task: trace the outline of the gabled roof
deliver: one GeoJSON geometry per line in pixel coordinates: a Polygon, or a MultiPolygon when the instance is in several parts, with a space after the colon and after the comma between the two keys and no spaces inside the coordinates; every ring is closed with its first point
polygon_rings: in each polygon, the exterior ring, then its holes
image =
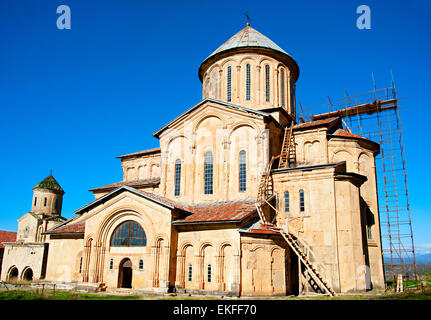
{"type": "Polygon", "coordinates": [[[198,108],[202,105],[207,102],[210,102],[218,104],[227,107],[233,108],[257,115],[262,116],[268,118],[277,123],[273,117],[269,114],[265,112],[260,111],[247,108],[242,106],[229,103],[209,98],[206,98],[201,101],[187,110],[171,121],[161,128],[155,132],[154,131],[153,136],[157,138],[159,135],[171,125],[186,115],[190,113],[198,108]]]}
{"type": "Polygon", "coordinates": [[[146,155],[152,154],[156,154],[161,152],[161,150],[158,146],[158,148],[149,149],[132,153],[123,155],[122,156],[118,156],[115,158],[121,158],[121,159],[130,157],[146,155]]]}
{"type": "Polygon", "coordinates": [[[299,123],[294,126],[294,130],[297,131],[311,129],[317,127],[326,127],[331,128],[335,126],[337,126],[342,127],[341,118],[339,117],[333,117],[329,118],[320,120],[310,121],[302,123],[299,123]]]}
{"type": "Polygon", "coordinates": [[[221,201],[201,203],[190,205],[188,209],[192,214],[183,219],[175,220],[172,225],[205,223],[226,222],[237,222],[241,221],[256,211],[255,202],[257,201],[253,198],[244,198],[246,199],[241,199],[226,201],[221,201]]]}
{"type": "Polygon", "coordinates": [[[18,232],[2,231],[0,229],[0,248],[4,248],[3,242],[14,242],[16,241],[17,233],[18,232]]]}
{"type": "Polygon", "coordinates": [[[59,184],[51,174],[47,177],[34,187],[33,186],[33,190],[36,189],[45,189],[53,191],[57,193],[63,194],[65,193],[64,191],[59,184]]]}
{"type": "MultiPolygon", "coordinates": [[[[58,228],[53,228],[42,234],[47,234],[51,235],[56,234],[83,234],[85,231],[85,221],[80,221],[80,222],[67,224],[59,226],[58,228]]],[[[72,220],[68,220],[69,223],[72,220]]]]}
{"type": "Polygon", "coordinates": [[[165,197],[144,191],[140,191],[128,186],[122,186],[75,211],[76,214],[80,214],[93,208],[110,198],[124,191],[128,191],[152,201],[172,210],[179,210],[189,215],[185,218],[176,220],[172,224],[206,223],[213,222],[235,222],[240,221],[256,211],[255,204],[255,199],[250,198],[235,200],[210,202],[193,204],[189,204],[169,199],[165,197]]]}
{"type": "MultiPolygon", "coordinates": [[[[255,202],[255,198],[249,198],[226,201],[220,201],[194,204],[192,205],[172,200],[162,196],[143,191],[139,191],[131,187],[125,186],[121,186],[100,198],[75,211],[75,213],[80,214],[96,206],[110,198],[122,192],[127,191],[143,197],[172,210],[178,210],[185,213],[187,217],[178,219],[171,223],[174,225],[204,224],[213,223],[234,223],[242,221],[256,212],[255,202]]],[[[83,216],[77,216],[61,223],[44,233],[50,235],[76,235],[85,233],[85,227],[86,219],[79,219],[76,223],[76,220],[83,216]]]]}
{"type": "Polygon", "coordinates": [[[183,211],[188,211],[189,205],[184,203],[178,202],[155,194],[142,191],[135,189],[135,188],[123,185],[119,187],[105,195],[82,207],[73,213],[80,214],[93,208],[116,195],[124,191],[128,191],[139,196],[141,196],[149,200],[159,204],[169,209],[177,209],[183,211]]]}
{"type": "Polygon", "coordinates": [[[328,138],[337,137],[341,137],[349,139],[359,140],[364,142],[368,145],[372,146],[373,149],[378,152],[380,151],[380,144],[367,138],[361,136],[347,131],[343,129],[339,129],[334,132],[335,133],[329,134],[328,133],[328,138]]]}
{"type": "Polygon", "coordinates": [[[155,186],[160,184],[160,177],[155,177],[153,178],[143,179],[128,181],[122,181],[95,188],[88,190],[92,192],[99,191],[106,191],[113,190],[119,187],[124,186],[128,186],[136,188],[152,186],[155,186]]]}

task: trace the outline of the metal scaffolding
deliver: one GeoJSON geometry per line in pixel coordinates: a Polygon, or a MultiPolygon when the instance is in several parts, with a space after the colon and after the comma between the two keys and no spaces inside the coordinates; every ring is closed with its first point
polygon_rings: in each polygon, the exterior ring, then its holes
{"type": "Polygon", "coordinates": [[[345,90],[345,97],[334,102],[328,97],[328,103],[324,105],[310,108],[304,108],[300,105],[299,121],[316,120],[337,116],[341,116],[347,130],[379,143],[381,148],[380,153],[375,159],[376,169],[381,232],[386,280],[392,280],[396,284],[398,275],[402,274],[405,279],[415,279],[417,288],[419,286],[416,266],[412,222],[409,200],[406,165],[400,111],[397,94],[394,82],[392,80],[392,87],[378,89],[359,95],[349,95],[345,90]]]}

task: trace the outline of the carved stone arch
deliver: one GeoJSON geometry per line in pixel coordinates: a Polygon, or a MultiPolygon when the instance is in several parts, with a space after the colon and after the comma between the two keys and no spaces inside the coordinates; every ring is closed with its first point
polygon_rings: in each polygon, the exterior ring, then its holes
{"type": "Polygon", "coordinates": [[[236,66],[238,63],[238,59],[233,57],[230,57],[228,58],[221,63],[220,65],[223,70],[225,70],[225,67],[227,67],[227,65],[231,64],[232,67],[236,66]]]}
{"type": "Polygon", "coordinates": [[[95,237],[93,233],[90,233],[86,235],[84,239],[84,244],[86,244],[90,241],[94,241],[94,239],[95,237]]]}
{"type": "Polygon", "coordinates": [[[186,250],[188,247],[192,247],[194,250],[194,244],[190,241],[186,241],[182,243],[179,247],[179,248],[178,252],[182,255],[184,255],[186,250]]]}
{"type": "Polygon", "coordinates": [[[352,159],[354,158],[354,154],[348,149],[347,149],[344,147],[336,147],[335,149],[334,147],[333,156],[334,156],[339,153],[341,152],[345,152],[349,154],[352,158],[352,159]]]}
{"type": "Polygon", "coordinates": [[[154,244],[157,245],[157,243],[161,240],[165,241],[168,245],[169,247],[169,239],[168,235],[167,235],[163,233],[159,234],[157,234],[154,239],[154,244]]]}
{"type": "Polygon", "coordinates": [[[147,240],[147,245],[151,246],[152,245],[151,241],[156,233],[154,227],[151,222],[151,218],[140,208],[136,206],[132,205],[124,205],[126,206],[121,206],[114,209],[109,213],[105,217],[100,224],[96,234],[98,243],[107,244],[107,239],[109,235],[111,235],[114,230],[117,223],[121,218],[129,216],[130,217],[135,217],[138,223],[145,226],[144,230],[146,234],[147,240]]]}
{"type": "Polygon", "coordinates": [[[259,249],[264,249],[264,246],[262,245],[256,245],[248,250],[251,252],[253,252],[258,250],[259,249]]]}
{"type": "Polygon", "coordinates": [[[182,134],[177,134],[177,135],[170,137],[166,144],[166,148],[168,153],[169,151],[170,145],[172,144],[174,140],[178,139],[183,138],[189,142],[191,142],[189,138],[186,135],[182,134]]]}
{"type": "Polygon", "coordinates": [[[261,65],[268,63],[266,64],[272,65],[274,64],[274,60],[266,56],[262,56],[258,61],[258,65],[263,66],[261,65]]]}
{"type": "Polygon", "coordinates": [[[219,256],[222,256],[224,248],[228,246],[231,246],[235,255],[239,255],[239,251],[237,247],[232,244],[231,242],[227,241],[223,241],[218,245],[217,249],[216,253],[217,252],[219,256]]]}
{"type": "Polygon", "coordinates": [[[372,159],[373,158],[372,154],[364,151],[362,151],[358,154],[357,159],[358,163],[359,162],[362,156],[366,156],[368,159],[372,159]]]}
{"type": "Polygon", "coordinates": [[[244,63],[244,65],[248,63],[247,62],[252,66],[252,65],[254,66],[256,64],[255,59],[253,56],[254,55],[247,55],[243,57],[237,62],[239,62],[238,65],[242,66],[244,63]]]}
{"type": "Polygon", "coordinates": [[[228,141],[232,140],[231,139],[232,134],[238,129],[242,127],[250,127],[250,128],[255,130],[256,134],[256,138],[257,137],[261,135],[261,131],[259,127],[254,123],[251,121],[241,121],[243,122],[235,123],[233,124],[228,127],[227,138],[228,141]]]}
{"type": "Polygon", "coordinates": [[[313,140],[306,140],[303,142],[303,146],[308,143],[311,143],[312,144],[316,142],[321,143],[321,140],[319,139],[313,139],[315,140],[311,139],[313,140]]]}
{"type": "Polygon", "coordinates": [[[212,65],[211,66],[206,72],[207,75],[208,73],[208,75],[212,73],[214,70],[218,70],[222,69],[222,67],[218,61],[217,63],[216,63],[212,65]]]}
{"type": "Polygon", "coordinates": [[[210,246],[214,248],[215,248],[212,242],[210,241],[204,241],[200,243],[198,248],[198,252],[199,256],[203,256],[203,253],[206,247],[210,246]]]}
{"type": "Polygon", "coordinates": [[[198,118],[197,119],[194,124],[192,130],[192,134],[195,135],[196,135],[196,133],[203,121],[204,121],[209,118],[213,118],[212,117],[216,118],[223,124],[225,123],[226,119],[221,115],[220,114],[218,115],[214,113],[210,112],[206,112],[198,118]]]}
{"type": "Polygon", "coordinates": [[[8,280],[13,279],[18,279],[19,275],[19,270],[17,266],[15,265],[11,265],[13,266],[10,266],[6,274],[8,275],[6,276],[8,280]]]}
{"type": "Polygon", "coordinates": [[[270,250],[271,257],[273,255],[274,251],[279,250],[282,252],[282,248],[276,245],[273,245],[270,250]]]}
{"type": "Polygon", "coordinates": [[[23,268],[22,273],[21,271],[20,279],[25,280],[29,280],[29,281],[33,280],[34,274],[32,268],[29,266],[27,266],[23,268]]]}
{"type": "Polygon", "coordinates": [[[283,64],[284,63],[278,62],[276,66],[276,69],[279,70],[284,69],[286,73],[287,73],[289,69],[288,68],[288,67],[283,64]]]}

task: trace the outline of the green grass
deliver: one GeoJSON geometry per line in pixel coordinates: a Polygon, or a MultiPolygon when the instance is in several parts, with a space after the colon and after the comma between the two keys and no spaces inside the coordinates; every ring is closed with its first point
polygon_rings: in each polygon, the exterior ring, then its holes
{"type": "MultiPolygon", "coordinates": [[[[210,296],[195,296],[173,295],[166,296],[164,295],[120,295],[101,293],[82,293],[74,291],[56,291],[54,296],[52,290],[44,290],[44,291],[32,289],[22,289],[18,290],[0,290],[0,300],[220,300],[222,297],[210,296]]],[[[339,295],[335,297],[323,296],[293,297],[263,297],[259,298],[249,297],[239,298],[245,300],[249,299],[276,300],[431,300],[431,288],[424,292],[418,291],[416,292],[412,291],[396,294],[392,292],[380,293],[375,293],[344,295],[339,295]]],[[[229,299],[228,296],[223,299],[229,299]]]]}
{"type": "Polygon", "coordinates": [[[49,291],[45,290],[42,294],[41,290],[7,290],[3,291],[0,291],[0,300],[138,300],[142,298],[141,296],[133,295],[122,296],[118,295],[93,294],[81,293],[76,292],[72,291],[56,291],[55,294],[50,290],[49,291]]]}

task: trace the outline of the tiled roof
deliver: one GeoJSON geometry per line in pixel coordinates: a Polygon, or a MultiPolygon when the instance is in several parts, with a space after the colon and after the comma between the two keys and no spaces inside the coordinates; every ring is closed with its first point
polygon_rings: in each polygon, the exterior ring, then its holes
{"type": "Polygon", "coordinates": [[[93,192],[96,191],[112,190],[119,187],[124,186],[128,186],[136,188],[149,186],[158,185],[160,182],[160,177],[155,177],[153,178],[143,179],[128,181],[122,181],[95,188],[88,190],[93,192]]]}
{"type": "MultiPolygon", "coordinates": [[[[75,211],[75,213],[82,213],[88,210],[112,196],[119,192],[128,191],[144,197],[171,209],[180,210],[189,215],[185,218],[175,220],[172,224],[204,223],[217,222],[239,222],[256,211],[255,203],[255,199],[251,198],[227,201],[222,201],[193,204],[193,205],[169,199],[160,195],[138,190],[128,186],[122,186],[102,197],[75,211]]],[[[77,223],[73,223],[74,218],[46,232],[47,234],[70,233],[80,233],[85,231],[85,221],[81,220],[77,223]]]]}
{"type": "Polygon", "coordinates": [[[16,242],[17,232],[4,231],[0,231],[0,248],[4,248],[3,242],[16,242]]]}
{"type": "Polygon", "coordinates": [[[255,225],[247,231],[248,233],[257,234],[267,234],[276,235],[280,235],[280,233],[273,230],[269,227],[259,222],[258,226],[255,226],[255,225]]]}
{"type": "Polygon", "coordinates": [[[64,194],[64,191],[59,184],[52,175],[50,175],[47,177],[34,187],[33,189],[46,189],[54,191],[58,193],[60,193],[64,194]]]}
{"type": "Polygon", "coordinates": [[[240,229],[241,234],[242,233],[246,233],[264,235],[280,235],[280,233],[272,229],[273,226],[269,226],[264,224],[259,220],[249,227],[244,229],[240,229]]]}
{"type": "Polygon", "coordinates": [[[222,106],[233,108],[244,111],[271,119],[277,123],[272,116],[268,113],[258,110],[256,110],[248,108],[238,105],[210,98],[205,98],[178,116],[174,119],[169,122],[161,128],[155,132],[154,131],[153,136],[157,138],[159,135],[171,125],[186,115],[190,113],[198,108],[207,102],[211,102],[222,106]]]}
{"type": "MultiPolygon", "coordinates": [[[[84,233],[85,231],[85,221],[80,221],[82,222],[72,223],[68,223],[62,226],[49,230],[44,234],[77,234],[84,233]]],[[[71,222],[72,218],[70,221],[71,222]]]]}
{"type": "Polygon", "coordinates": [[[215,55],[221,52],[226,51],[232,49],[243,47],[255,47],[268,48],[286,54],[288,54],[271,40],[253,28],[248,25],[226,41],[207,58],[215,55]]]}
{"type": "Polygon", "coordinates": [[[341,118],[339,117],[330,117],[332,118],[322,119],[323,120],[310,121],[302,123],[297,124],[294,126],[294,130],[298,130],[307,129],[314,127],[324,126],[331,127],[337,124],[338,123],[341,127],[341,118]]]}
{"type": "Polygon", "coordinates": [[[348,132],[343,129],[339,129],[332,134],[333,135],[338,136],[342,136],[354,138],[364,139],[368,140],[370,140],[359,135],[348,132]]]}
{"type": "Polygon", "coordinates": [[[115,158],[124,158],[128,157],[139,156],[149,154],[160,153],[161,149],[159,147],[157,148],[149,149],[132,153],[123,155],[122,156],[118,156],[115,158]]]}
{"type": "Polygon", "coordinates": [[[113,190],[99,198],[84,206],[74,211],[74,213],[80,214],[85,212],[96,206],[100,203],[113,196],[124,191],[128,191],[153,201],[171,209],[175,209],[176,208],[184,211],[188,211],[189,205],[184,203],[179,202],[151,193],[139,190],[129,186],[123,185],[113,190]]]}
{"type": "Polygon", "coordinates": [[[183,219],[177,220],[172,224],[195,223],[213,222],[230,221],[239,221],[248,216],[256,210],[255,203],[255,199],[247,198],[248,199],[243,199],[227,201],[221,201],[195,204],[188,207],[188,211],[192,213],[191,215],[183,219]]]}

